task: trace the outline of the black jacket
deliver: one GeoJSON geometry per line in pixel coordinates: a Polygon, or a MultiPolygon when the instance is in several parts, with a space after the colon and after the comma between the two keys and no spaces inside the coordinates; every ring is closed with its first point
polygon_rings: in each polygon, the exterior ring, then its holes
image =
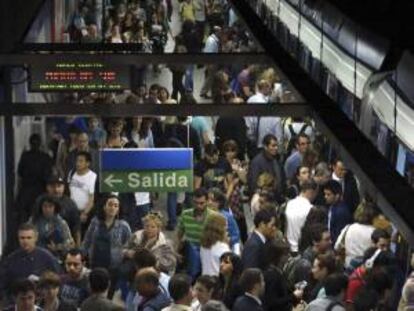
{"type": "Polygon", "coordinates": [[[252,297],[246,296],[245,294],[239,297],[238,297],[232,309],[232,311],[262,311],[264,310],[262,306],[254,299],[252,297]]]}
{"type": "Polygon", "coordinates": [[[258,268],[263,269],[263,254],[264,244],[258,234],[254,231],[247,240],[242,253],[242,259],[243,269],[252,268],[258,268]]]}
{"type": "Polygon", "coordinates": [[[276,310],[281,311],[291,311],[292,305],[296,299],[294,295],[288,290],[287,281],[280,269],[274,266],[271,266],[266,269],[264,273],[265,287],[265,291],[263,299],[264,309],[270,311],[276,310]]]}

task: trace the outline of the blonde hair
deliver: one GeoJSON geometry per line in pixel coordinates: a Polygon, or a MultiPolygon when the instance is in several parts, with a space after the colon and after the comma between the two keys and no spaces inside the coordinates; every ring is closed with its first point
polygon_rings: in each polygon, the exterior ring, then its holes
{"type": "Polygon", "coordinates": [[[142,219],[144,224],[149,222],[151,221],[155,223],[160,229],[162,228],[163,224],[162,220],[161,215],[160,215],[156,213],[151,213],[151,212],[148,214],[142,219]]]}
{"type": "Polygon", "coordinates": [[[274,176],[267,172],[264,172],[260,174],[257,180],[257,187],[260,188],[273,188],[275,181],[275,180],[274,176]]]}
{"type": "Polygon", "coordinates": [[[276,72],[274,68],[269,68],[265,70],[264,70],[259,77],[259,80],[266,80],[270,82],[272,84],[277,82],[281,80],[280,79],[276,72]]]}
{"type": "Polygon", "coordinates": [[[208,218],[202,232],[200,244],[206,248],[211,248],[216,242],[220,241],[227,242],[227,222],[225,217],[218,213],[212,213],[208,218]]]}

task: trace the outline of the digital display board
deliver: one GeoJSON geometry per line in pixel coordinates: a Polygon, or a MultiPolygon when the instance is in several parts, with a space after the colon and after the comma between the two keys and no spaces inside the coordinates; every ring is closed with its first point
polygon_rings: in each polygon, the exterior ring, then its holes
{"type": "Polygon", "coordinates": [[[120,91],[131,88],[131,67],[127,65],[123,66],[118,65],[114,66],[106,64],[103,62],[67,62],[63,61],[61,62],[32,65],[30,69],[30,77],[29,90],[32,92],[48,92],[71,91],[91,91],[95,92],[100,91],[108,92],[115,91],[120,91]]]}

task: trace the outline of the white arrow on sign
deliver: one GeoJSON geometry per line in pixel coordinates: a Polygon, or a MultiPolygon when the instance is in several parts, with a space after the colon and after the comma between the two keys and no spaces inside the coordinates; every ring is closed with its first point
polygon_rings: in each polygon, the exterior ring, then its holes
{"type": "Polygon", "coordinates": [[[114,177],[112,174],[108,176],[104,181],[104,183],[108,185],[108,186],[112,188],[114,185],[114,184],[118,183],[122,183],[122,179],[114,179],[114,177]]]}

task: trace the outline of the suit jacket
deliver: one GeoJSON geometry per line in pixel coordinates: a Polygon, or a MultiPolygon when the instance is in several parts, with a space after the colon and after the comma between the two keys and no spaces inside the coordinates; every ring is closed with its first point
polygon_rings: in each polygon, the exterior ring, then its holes
{"type": "Polygon", "coordinates": [[[264,310],[262,306],[254,299],[244,294],[238,298],[237,299],[232,309],[232,311],[262,311],[264,310]]]}
{"type": "Polygon", "coordinates": [[[263,269],[263,254],[264,244],[258,234],[254,231],[247,240],[242,253],[242,263],[244,269],[251,268],[258,268],[263,269]]]}
{"type": "MultiPolygon", "coordinates": [[[[347,205],[346,206],[345,202],[342,201],[337,204],[332,206],[331,205],[328,215],[331,214],[330,216],[329,229],[330,227],[331,238],[333,245],[334,245],[340,233],[345,226],[353,222],[352,216],[347,205]]],[[[329,215],[328,218],[329,220],[329,215]]]]}
{"type": "Polygon", "coordinates": [[[114,303],[101,294],[94,294],[88,298],[82,303],[80,311],[97,311],[95,310],[104,311],[120,311],[124,310],[124,308],[114,303]]]}
{"type": "Polygon", "coordinates": [[[344,188],[343,199],[349,209],[349,210],[353,215],[353,213],[360,202],[360,196],[358,191],[357,184],[355,178],[352,173],[352,172],[349,171],[345,176],[344,181],[344,188]]]}

